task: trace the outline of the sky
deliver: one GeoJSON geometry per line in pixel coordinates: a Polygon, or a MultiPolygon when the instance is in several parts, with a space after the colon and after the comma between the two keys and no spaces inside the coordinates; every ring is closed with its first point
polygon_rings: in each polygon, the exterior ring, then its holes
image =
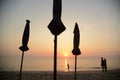
{"type": "MultiPolygon", "coordinates": [[[[66,54],[70,57],[72,57],[73,56],[71,52],[73,48],[73,30],[76,22],[78,23],[80,31],[80,45],[79,47],[82,53],[80,56],[83,58],[86,57],[99,57],[103,56],[108,57],[120,57],[120,35],[119,37],[120,31],[120,1],[118,0],[62,0],[62,15],[61,19],[64,24],[66,28],[66,30],[59,35],[58,38],[58,57],[65,57],[66,54]]],[[[3,57],[2,58],[11,56],[13,57],[17,56],[21,56],[21,52],[18,48],[23,44],[21,44],[23,32],[26,22],[27,18],[31,21],[30,26],[30,36],[28,45],[29,49],[30,50],[24,53],[28,56],[37,56],[46,58],[47,57],[53,57],[53,51],[54,45],[53,40],[54,42],[54,37],[51,33],[47,27],[53,17],[52,12],[53,1],[51,0],[1,0],[0,3],[0,53],[0,57],[3,57]]]]}

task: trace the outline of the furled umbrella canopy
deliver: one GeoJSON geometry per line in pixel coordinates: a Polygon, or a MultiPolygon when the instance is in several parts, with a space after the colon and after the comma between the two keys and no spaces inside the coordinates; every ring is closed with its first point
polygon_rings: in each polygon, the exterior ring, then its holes
{"type": "Polygon", "coordinates": [[[48,28],[53,35],[58,35],[64,31],[66,29],[62,21],[61,20],[62,6],[62,0],[53,0],[53,18],[50,23],[49,22],[48,28]]]}
{"type": "Polygon", "coordinates": [[[74,32],[74,39],[73,43],[74,47],[73,45],[73,50],[72,51],[73,55],[80,55],[81,53],[80,49],[79,48],[80,36],[78,24],[76,22],[75,26],[73,34],[74,32]]]}
{"type": "Polygon", "coordinates": [[[29,50],[28,46],[27,46],[29,39],[29,30],[30,30],[29,26],[30,20],[26,20],[26,24],[23,35],[22,42],[22,46],[18,48],[22,51],[26,51],[29,50]]]}

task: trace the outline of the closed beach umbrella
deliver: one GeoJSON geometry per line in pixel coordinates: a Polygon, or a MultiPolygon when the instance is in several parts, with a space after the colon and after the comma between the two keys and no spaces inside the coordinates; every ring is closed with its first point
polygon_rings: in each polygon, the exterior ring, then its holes
{"type": "Polygon", "coordinates": [[[28,20],[26,20],[26,24],[23,35],[22,41],[22,45],[19,49],[22,51],[26,51],[30,49],[27,47],[27,46],[29,39],[29,28],[30,30],[29,25],[30,21],[28,20]]]}
{"type": "Polygon", "coordinates": [[[30,21],[28,20],[26,20],[26,24],[23,35],[22,42],[22,46],[18,48],[22,51],[22,53],[21,64],[20,69],[19,80],[21,80],[22,68],[24,55],[24,51],[30,50],[29,49],[27,46],[29,39],[29,29],[30,31],[29,25],[30,21]]]}
{"type": "Polygon", "coordinates": [[[62,0],[53,0],[53,18],[50,23],[49,22],[48,28],[50,31],[54,36],[54,71],[53,76],[54,80],[57,80],[57,36],[59,35],[66,29],[61,19],[62,7],[62,0]]]}
{"type": "Polygon", "coordinates": [[[77,60],[77,55],[80,55],[81,53],[80,49],[79,48],[80,36],[78,24],[76,22],[75,27],[73,32],[74,34],[73,44],[73,48],[72,52],[74,56],[75,54],[75,80],[76,80],[76,72],[77,60]]]}
{"type": "Polygon", "coordinates": [[[75,27],[73,33],[74,33],[74,37],[73,46],[73,50],[72,51],[73,55],[80,55],[81,53],[79,48],[80,36],[78,24],[76,22],[75,27]]]}

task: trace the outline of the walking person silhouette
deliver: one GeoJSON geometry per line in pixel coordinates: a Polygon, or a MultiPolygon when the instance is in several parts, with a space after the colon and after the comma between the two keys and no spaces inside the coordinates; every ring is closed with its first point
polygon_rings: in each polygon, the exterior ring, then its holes
{"type": "Polygon", "coordinates": [[[68,70],[69,72],[70,65],[69,67],[69,62],[67,65],[68,70]]]}

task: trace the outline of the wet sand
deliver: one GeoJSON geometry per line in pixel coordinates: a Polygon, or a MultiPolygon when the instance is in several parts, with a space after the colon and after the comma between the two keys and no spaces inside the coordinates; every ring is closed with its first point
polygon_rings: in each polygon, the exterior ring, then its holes
{"type": "MultiPolygon", "coordinates": [[[[120,69],[116,69],[118,70],[108,70],[107,72],[97,71],[78,71],[77,74],[77,80],[120,80],[120,69]]],[[[53,72],[51,71],[24,71],[22,74],[22,80],[53,80],[53,72]]],[[[0,74],[0,80],[20,80],[18,79],[19,77],[19,72],[15,71],[1,71],[0,74]]],[[[66,72],[58,71],[57,80],[74,80],[74,72],[72,71],[66,72]]]]}

